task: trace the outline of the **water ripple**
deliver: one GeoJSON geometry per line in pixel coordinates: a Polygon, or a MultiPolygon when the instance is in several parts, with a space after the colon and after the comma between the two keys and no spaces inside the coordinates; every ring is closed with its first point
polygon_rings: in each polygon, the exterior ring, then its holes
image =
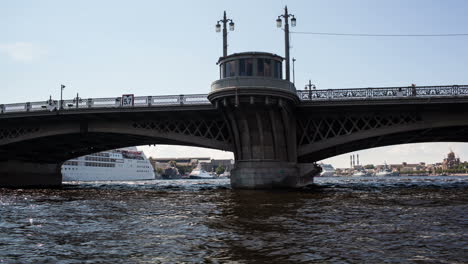
{"type": "Polygon", "coordinates": [[[380,263],[466,263],[468,215],[468,177],[391,177],[385,178],[318,178],[314,186],[294,191],[231,191],[228,180],[185,180],[134,182],[72,183],[58,189],[43,190],[35,189],[0,189],[0,263],[192,263],[196,262],[219,263],[380,263]]]}

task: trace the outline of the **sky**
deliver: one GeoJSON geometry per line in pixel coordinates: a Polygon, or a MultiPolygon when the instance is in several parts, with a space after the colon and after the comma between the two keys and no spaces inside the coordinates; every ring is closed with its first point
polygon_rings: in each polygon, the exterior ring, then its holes
{"type": "MultiPolygon", "coordinates": [[[[290,30],[298,32],[363,33],[378,34],[435,34],[468,33],[467,0],[288,0],[227,1],[221,0],[196,1],[180,0],[163,1],[137,0],[132,1],[104,0],[98,1],[18,0],[0,2],[0,79],[1,103],[9,103],[46,100],[50,95],[57,99],[60,95],[60,84],[66,85],[63,98],[73,98],[78,92],[82,98],[101,97],[114,97],[129,93],[139,96],[154,95],[208,93],[212,82],[218,78],[217,60],[222,54],[222,34],[215,32],[215,25],[225,10],[235,23],[235,30],[228,34],[228,53],[251,51],[271,52],[284,56],[284,32],[277,28],[275,20],[283,11],[285,4],[297,20],[297,26],[290,30]]],[[[295,72],[296,88],[301,89],[310,80],[320,89],[373,87],[388,86],[468,84],[468,37],[366,37],[323,36],[292,33],[291,38],[291,56],[295,58],[295,72]]],[[[468,160],[468,143],[430,143],[392,146],[360,151],[361,160],[366,163],[433,162],[441,161],[449,150],[453,149],[462,160],[468,160]]],[[[141,148],[148,154],[156,157],[209,156],[213,158],[232,158],[232,153],[198,148],[163,146],[141,148]]],[[[337,167],[349,166],[349,153],[326,160],[337,167]]]]}

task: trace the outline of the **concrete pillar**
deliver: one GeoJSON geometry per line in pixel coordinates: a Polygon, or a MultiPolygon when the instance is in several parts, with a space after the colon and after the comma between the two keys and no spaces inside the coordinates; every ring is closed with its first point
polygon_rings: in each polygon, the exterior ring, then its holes
{"type": "Polygon", "coordinates": [[[49,163],[39,163],[22,161],[12,160],[0,161],[0,187],[54,187],[62,185],[61,164],[49,163]]]}
{"type": "Polygon", "coordinates": [[[220,99],[224,102],[217,104],[230,126],[230,131],[234,140],[234,150],[236,161],[235,167],[231,172],[231,187],[238,189],[258,189],[291,188],[303,186],[313,182],[313,177],[321,171],[312,174],[313,169],[302,170],[297,162],[296,122],[294,112],[295,102],[292,94],[284,91],[268,91],[268,95],[259,93],[253,94],[251,89],[238,89],[237,94],[231,94],[227,91],[221,91],[211,96],[212,102],[220,99]]]}

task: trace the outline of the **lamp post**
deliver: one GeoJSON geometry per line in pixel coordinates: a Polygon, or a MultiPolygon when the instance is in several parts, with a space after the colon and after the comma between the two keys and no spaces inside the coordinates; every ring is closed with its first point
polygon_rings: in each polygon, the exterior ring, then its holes
{"type": "Polygon", "coordinates": [[[292,60],[293,66],[292,64],[293,78],[293,84],[295,84],[295,62],[296,60],[293,56],[292,60]]]}
{"type": "Polygon", "coordinates": [[[310,79],[309,82],[305,87],[305,90],[309,90],[309,100],[313,99],[310,97],[312,97],[312,93],[311,91],[316,89],[316,86],[310,82],[312,81],[310,79]]]}
{"type": "Polygon", "coordinates": [[[226,57],[227,55],[227,24],[229,21],[229,30],[232,31],[234,30],[234,23],[232,19],[227,19],[226,15],[226,11],[224,11],[224,15],[222,20],[217,21],[216,28],[216,32],[220,32],[221,30],[221,26],[220,22],[223,23],[223,57],[226,57]]]}
{"type": "Polygon", "coordinates": [[[79,103],[83,102],[82,101],[80,97],[79,98],[79,93],[77,93],[76,97],[73,101],[76,105],[77,110],[79,107],[79,103]]]}
{"type": "Polygon", "coordinates": [[[288,10],[286,5],[285,8],[285,13],[279,16],[278,17],[276,21],[277,23],[277,27],[280,28],[282,27],[282,21],[281,16],[285,21],[285,25],[284,29],[285,33],[285,49],[286,69],[286,80],[289,81],[290,79],[290,60],[289,49],[290,51],[289,42],[289,18],[292,17],[291,20],[291,26],[294,27],[296,26],[296,19],[293,15],[288,13],[288,10]]]}
{"type": "Polygon", "coordinates": [[[60,105],[59,109],[63,109],[63,90],[66,86],[62,84],[61,85],[61,92],[60,101],[60,105]]]}

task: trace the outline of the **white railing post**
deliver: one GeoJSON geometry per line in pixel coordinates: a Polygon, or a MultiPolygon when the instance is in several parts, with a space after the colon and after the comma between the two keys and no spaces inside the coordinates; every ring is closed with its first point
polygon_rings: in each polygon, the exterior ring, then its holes
{"type": "Polygon", "coordinates": [[[403,88],[399,87],[396,93],[396,96],[399,97],[403,97],[403,88]]]}
{"type": "Polygon", "coordinates": [[[87,104],[88,108],[92,108],[93,106],[93,100],[94,99],[90,98],[87,100],[87,104]]]}
{"type": "Polygon", "coordinates": [[[417,86],[411,86],[411,95],[415,97],[417,96],[417,89],[419,89],[415,87],[417,86]]]}

